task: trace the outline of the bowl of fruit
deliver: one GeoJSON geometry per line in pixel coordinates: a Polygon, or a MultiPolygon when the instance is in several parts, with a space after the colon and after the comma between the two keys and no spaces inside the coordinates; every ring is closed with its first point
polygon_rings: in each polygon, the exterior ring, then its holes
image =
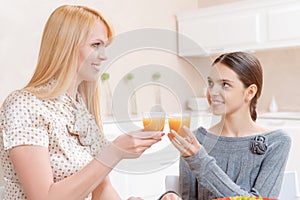
{"type": "Polygon", "coordinates": [[[270,198],[259,197],[243,196],[237,196],[233,197],[228,197],[222,198],[212,199],[215,200],[276,200],[278,199],[270,198]]]}

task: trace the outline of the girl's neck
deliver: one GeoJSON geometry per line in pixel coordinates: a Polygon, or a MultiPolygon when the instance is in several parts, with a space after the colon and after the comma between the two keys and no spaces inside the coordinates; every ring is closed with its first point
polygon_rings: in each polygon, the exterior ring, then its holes
{"type": "Polygon", "coordinates": [[[224,115],[219,123],[214,126],[208,130],[215,134],[227,137],[241,137],[258,134],[262,133],[267,131],[267,130],[261,127],[254,122],[249,114],[242,115],[240,114],[234,114],[230,115],[224,115]]]}

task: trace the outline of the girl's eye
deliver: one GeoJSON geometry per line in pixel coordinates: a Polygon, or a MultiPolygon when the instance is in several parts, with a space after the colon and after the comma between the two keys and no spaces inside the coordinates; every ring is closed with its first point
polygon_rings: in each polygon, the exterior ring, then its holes
{"type": "Polygon", "coordinates": [[[214,84],[213,83],[211,80],[208,80],[208,87],[211,88],[212,88],[214,84]]]}
{"type": "Polygon", "coordinates": [[[223,88],[227,88],[231,86],[227,83],[225,81],[224,83],[223,81],[222,86],[223,88]]]}

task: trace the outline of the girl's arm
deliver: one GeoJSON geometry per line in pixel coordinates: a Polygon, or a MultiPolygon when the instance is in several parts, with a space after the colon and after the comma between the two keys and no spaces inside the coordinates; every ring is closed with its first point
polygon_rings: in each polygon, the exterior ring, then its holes
{"type": "MultiPolygon", "coordinates": [[[[284,171],[291,143],[290,137],[286,134],[282,133],[278,134],[274,141],[267,151],[262,163],[257,177],[255,177],[255,183],[249,191],[244,189],[229,178],[227,174],[218,166],[215,159],[207,154],[204,147],[200,146],[200,151],[198,146],[200,145],[194,135],[187,130],[189,138],[183,139],[175,132],[168,136],[176,148],[181,152],[183,156],[181,160],[181,170],[180,168],[181,175],[185,174],[184,178],[193,181],[197,178],[200,183],[211,192],[218,197],[239,196],[257,196],[277,198],[279,194],[284,171]]],[[[193,187],[189,186],[190,189],[186,188],[186,185],[191,184],[185,180],[181,180],[182,185],[181,186],[183,198],[184,198],[190,195],[196,195],[193,187]]],[[[192,186],[196,186],[194,182],[192,186]]]]}

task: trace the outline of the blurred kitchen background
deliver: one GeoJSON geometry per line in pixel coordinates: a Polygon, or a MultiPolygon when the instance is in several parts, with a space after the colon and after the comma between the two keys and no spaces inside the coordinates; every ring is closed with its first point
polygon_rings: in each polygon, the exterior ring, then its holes
{"type": "MultiPolygon", "coordinates": [[[[45,23],[50,13],[58,6],[62,4],[81,4],[91,6],[101,11],[111,22],[117,36],[133,30],[145,28],[155,28],[177,32],[176,14],[183,12],[187,12],[194,11],[199,8],[213,8],[215,6],[221,6],[233,2],[244,3],[249,1],[249,4],[259,2],[258,0],[171,0],[166,0],[162,1],[156,0],[151,1],[147,0],[132,0],[128,1],[120,0],[105,1],[99,0],[82,1],[30,0],[25,1],[17,0],[3,1],[0,10],[0,22],[1,26],[0,39],[0,103],[2,103],[5,97],[14,89],[22,88],[32,75],[36,63],[41,35],[45,23]]],[[[258,106],[259,111],[268,111],[268,107],[272,96],[275,96],[279,111],[300,111],[300,90],[296,88],[300,82],[298,77],[300,73],[299,63],[300,59],[299,55],[300,49],[294,44],[287,48],[275,48],[258,50],[253,52],[260,60],[264,69],[264,84],[263,93],[258,106]]],[[[107,71],[110,75],[110,86],[113,92],[117,84],[130,72],[136,68],[145,65],[162,65],[168,67],[185,78],[193,90],[195,97],[203,95],[203,88],[206,83],[206,77],[211,61],[222,52],[218,52],[207,56],[196,56],[188,59],[194,64],[192,65],[176,55],[161,51],[142,50],[132,52],[122,56],[115,61],[107,71]]],[[[146,88],[137,90],[137,96],[138,112],[149,109],[146,105],[152,105],[155,101],[150,98],[146,88]]],[[[167,109],[176,109],[176,101],[170,103],[167,91],[165,97],[162,93],[162,102],[167,109]]],[[[177,40],[174,36],[174,47],[177,47],[177,40]]],[[[161,74],[161,79],[167,76],[169,74],[161,74]]],[[[106,97],[103,91],[103,103],[106,97]]],[[[184,102],[189,98],[187,95],[186,99],[180,99],[184,102]]],[[[193,29],[200,29],[201,32],[201,27],[193,27],[193,29]]],[[[106,114],[105,107],[102,114],[106,114]]],[[[299,40],[300,34],[298,38],[292,40],[299,40]]],[[[224,36],[223,40],[227,40],[224,36]]],[[[293,26],[297,27],[295,23],[293,26]]]]}
{"type": "MultiPolygon", "coordinates": [[[[288,165],[288,170],[300,170],[300,163],[296,161],[296,143],[300,144],[300,115],[300,78],[300,25],[300,2],[296,0],[133,0],[38,0],[15,0],[7,1],[1,0],[0,15],[0,104],[4,101],[5,97],[14,90],[22,88],[29,80],[34,70],[37,59],[40,41],[44,25],[51,12],[61,4],[76,4],[90,6],[99,10],[106,16],[113,26],[116,37],[128,34],[134,31],[148,29],[161,30],[168,33],[171,51],[147,48],[126,52],[109,63],[104,63],[105,67],[102,72],[108,74],[102,78],[102,93],[101,100],[103,117],[113,114],[109,106],[112,97],[114,101],[116,89],[127,89],[132,92],[130,97],[124,105],[128,107],[130,113],[136,115],[154,108],[158,104],[167,112],[182,110],[190,110],[186,103],[192,98],[200,98],[205,96],[206,79],[212,60],[222,53],[233,50],[244,50],[252,53],[259,58],[264,70],[264,83],[263,92],[258,105],[260,116],[260,123],[273,128],[285,128],[290,131],[293,136],[293,147],[290,160],[295,160],[288,165]],[[190,49],[183,44],[176,33],[180,33],[203,46],[203,52],[190,49]],[[283,114],[269,114],[272,97],[276,100],[275,111],[283,114]],[[208,38],[202,45],[201,35],[208,38]],[[268,4],[273,8],[268,11],[268,4]],[[139,84],[142,79],[146,84],[139,84]],[[186,84],[181,90],[182,83],[186,84]],[[185,95],[178,95],[181,91],[185,95]]],[[[174,170],[164,171],[158,175],[157,183],[163,184],[162,176],[167,173],[177,173],[175,164],[174,170]]],[[[121,192],[126,196],[136,191],[131,188],[123,188],[121,192]]],[[[162,185],[159,189],[152,194],[157,195],[163,191],[162,185]]],[[[156,199],[150,195],[141,194],[146,198],[156,199]]],[[[115,46],[110,48],[119,48],[116,40],[115,46]]],[[[209,111],[199,109],[201,113],[209,111]]],[[[151,173],[152,179],[157,177],[151,173]]],[[[166,38],[161,38],[163,44],[166,38]]],[[[142,186],[136,183],[135,187],[142,186]]],[[[132,41],[127,41],[128,46],[132,41]]]]}

